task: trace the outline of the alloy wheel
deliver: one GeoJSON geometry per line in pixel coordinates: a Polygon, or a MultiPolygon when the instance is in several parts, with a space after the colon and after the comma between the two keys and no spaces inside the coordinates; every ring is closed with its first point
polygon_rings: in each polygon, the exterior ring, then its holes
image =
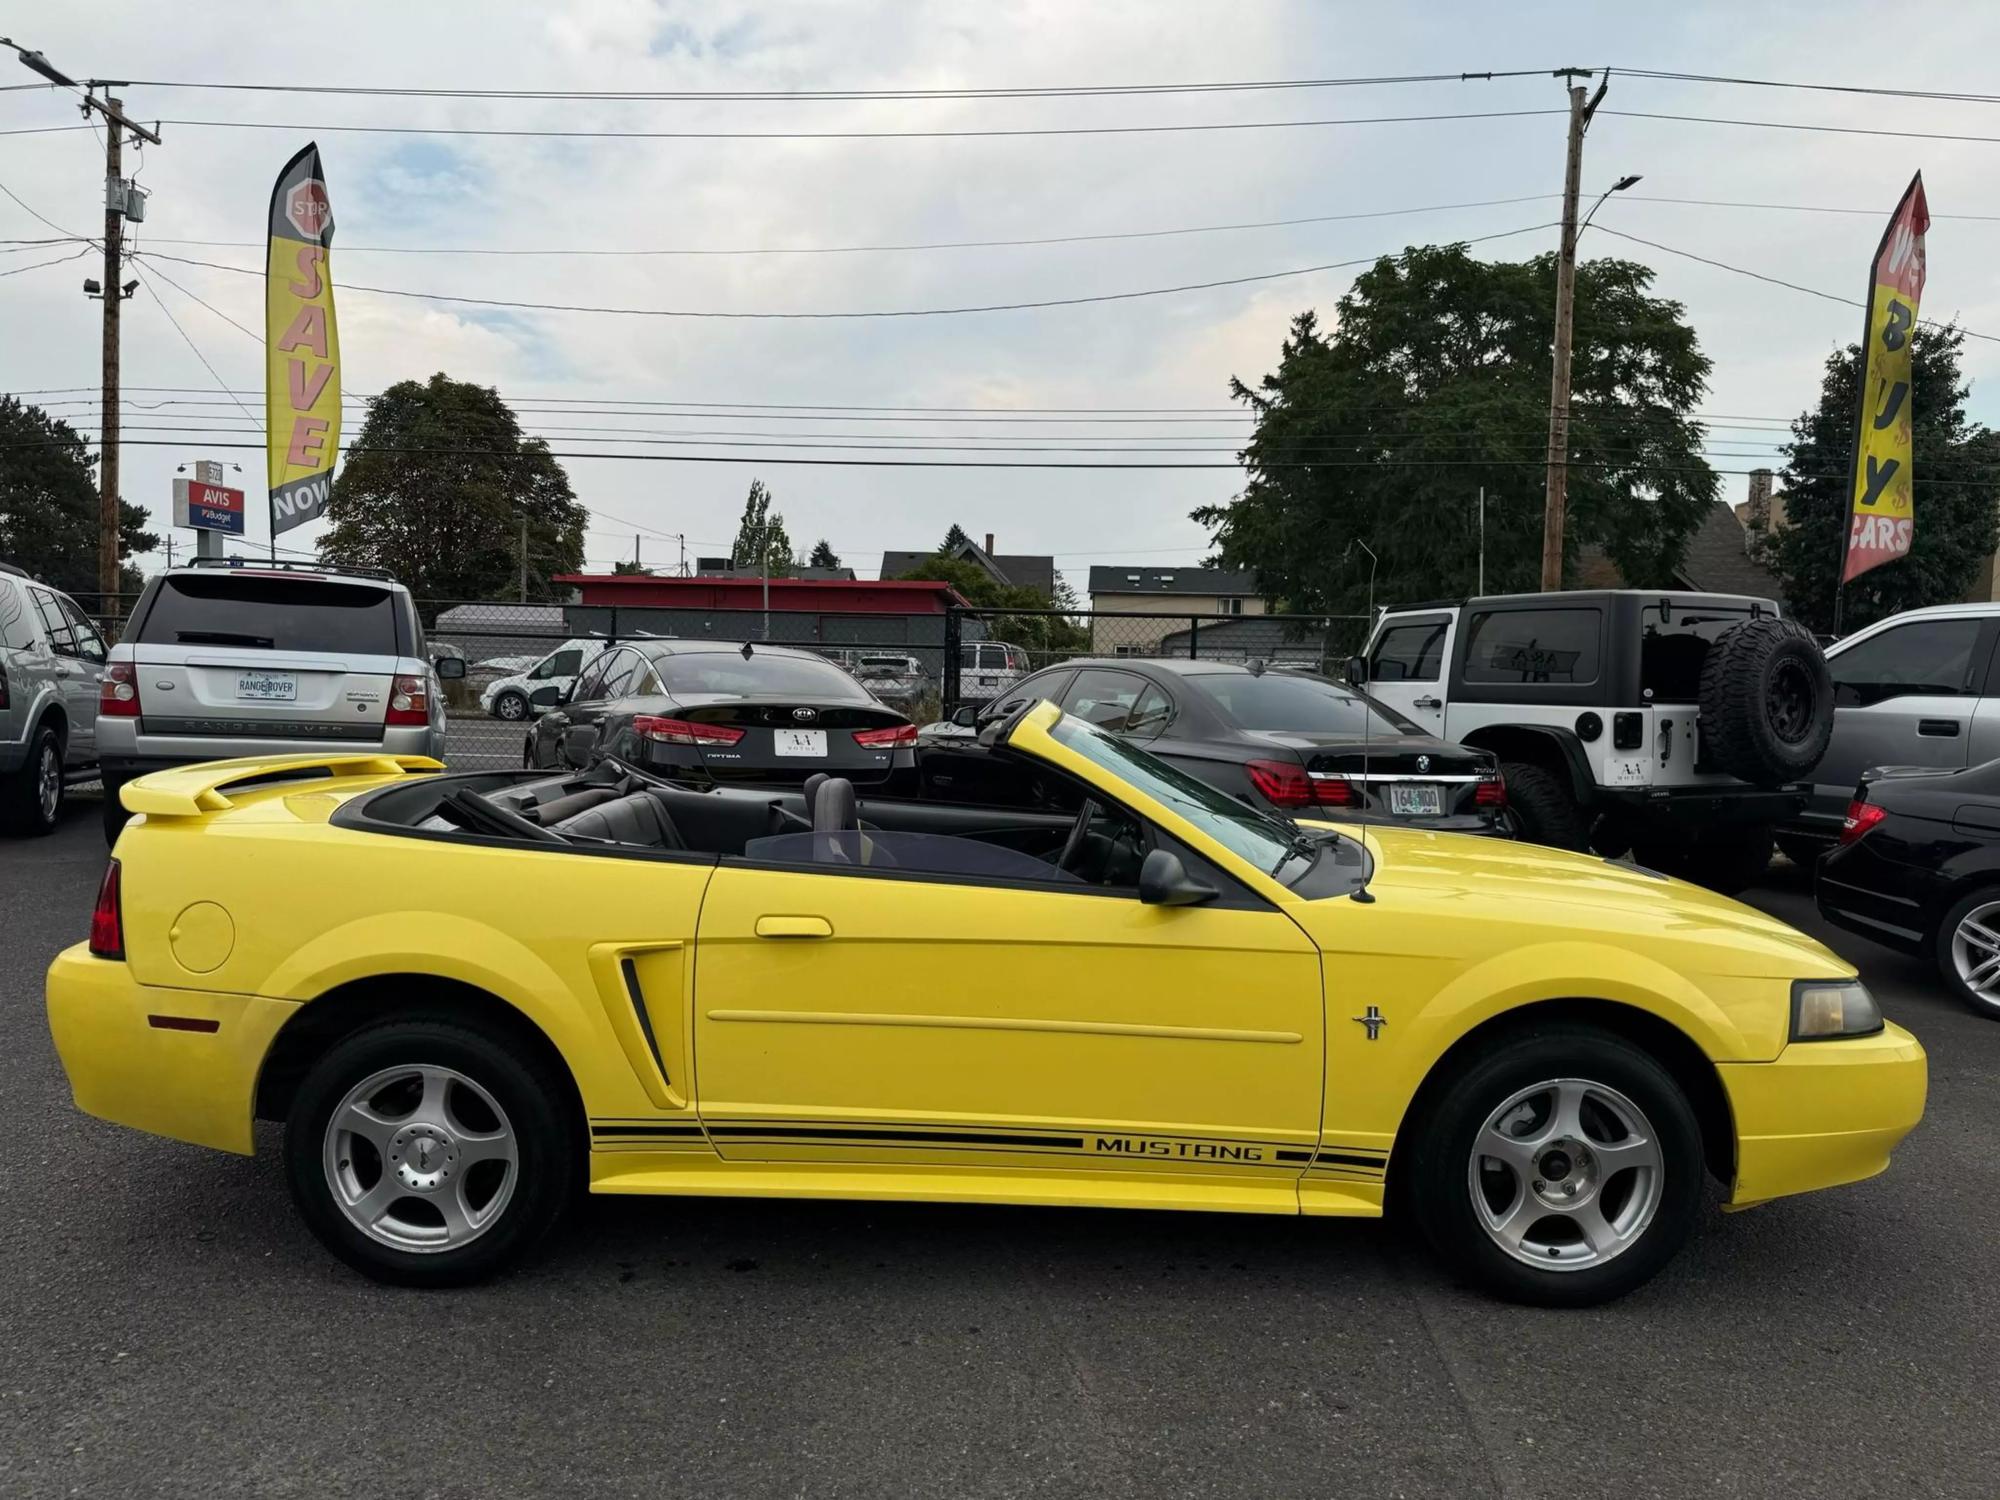
{"type": "Polygon", "coordinates": [[[1572,1271],[1605,1264],[1636,1244],[1653,1220],[1663,1197],[1664,1161],[1657,1134],[1641,1109],[1621,1092],[1591,1080],[1562,1078],[1539,1082],[1513,1094],[1489,1114],[1474,1138],[1466,1172],[1476,1218],[1494,1243],[1513,1258],[1541,1269],[1572,1271]]]}
{"type": "Polygon", "coordinates": [[[2000,1007],[2000,900],[1976,905],[1959,921],[1951,940],[1951,960],[1958,977],[1967,990],[1987,1005],[2000,1007]]]}
{"type": "Polygon", "coordinates": [[[507,1210],[520,1174],[517,1133],[492,1094],[464,1074],[441,1066],[413,1065],[379,1070],[350,1089],[328,1119],[322,1154],[326,1183],[335,1205],[353,1226],[374,1241],[397,1250],[428,1253],[459,1249],[489,1231],[507,1210]]]}
{"type": "Polygon", "coordinates": [[[36,788],[37,802],[44,823],[53,823],[58,815],[63,790],[61,761],[53,742],[44,743],[38,762],[36,788]]]}

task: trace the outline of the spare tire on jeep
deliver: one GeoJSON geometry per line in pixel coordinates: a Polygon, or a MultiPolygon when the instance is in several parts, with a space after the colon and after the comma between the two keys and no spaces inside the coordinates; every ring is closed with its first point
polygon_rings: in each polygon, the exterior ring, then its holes
{"type": "Polygon", "coordinates": [[[1700,742],[1703,758],[1715,767],[1750,783],[1775,784],[1796,780],[1811,771],[1825,751],[1832,732],[1834,711],[1832,679],[1818,644],[1801,624],[1776,618],[1753,618],[1725,632],[1708,650],[1700,681],[1700,742]]]}

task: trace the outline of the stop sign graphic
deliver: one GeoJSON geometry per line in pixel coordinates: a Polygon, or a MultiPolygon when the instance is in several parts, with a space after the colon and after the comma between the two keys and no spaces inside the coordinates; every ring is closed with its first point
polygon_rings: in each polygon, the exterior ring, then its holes
{"type": "Polygon", "coordinates": [[[302,236],[309,240],[319,240],[332,221],[330,205],[323,183],[317,179],[311,179],[294,188],[287,199],[286,213],[289,220],[302,236]]]}

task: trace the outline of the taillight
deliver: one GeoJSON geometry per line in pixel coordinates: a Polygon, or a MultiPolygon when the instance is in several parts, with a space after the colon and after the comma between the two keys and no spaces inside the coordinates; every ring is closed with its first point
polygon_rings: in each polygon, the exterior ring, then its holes
{"type": "Polygon", "coordinates": [[[106,665],[100,675],[99,716],[124,717],[138,717],[141,711],[135,666],[127,662],[114,662],[106,665]]]}
{"type": "Polygon", "coordinates": [[[865,748],[881,748],[904,744],[915,744],[918,734],[917,726],[913,722],[880,728],[853,731],[852,737],[857,746],[865,748]]]}
{"type": "Polygon", "coordinates": [[[657,743],[700,746],[727,746],[736,744],[744,738],[745,730],[731,726],[692,722],[657,716],[642,715],[633,717],[632,728],[640,737],[657,743]]]}
{"type": "Polygon", "coordinates": [[[115,960],[123,960],[122,913],[120,890],[120,864],[116,858],[109,860],[100,887],[92,918],[88,950],[95,956],[115,960]]]}
{"type": "Polygon", "coordinates": [[[1850,802],[1842,826],[1839,843],[1844,845],[1857,841],[1886,817],[1886,810],[1858,798],[1850,802]]]}
{"type": "Polygon", "coordinates": [[[1504,808],[1507,802],[1504,778],[1497,774],[1490,776],[1482,777],[1475,787],[1474,806],[1484,808],[1504,808]]]}
{"type": "Polygon", "coordinates": [[[1359,806],[1361,802],[1360,794],[1354,784],[1343,777],[1323,774],[1309,777],[1315,804],[1323,806],[1359,806]]]}
{"type": "Polygon", "coordinates": [[[1291,762],[1253,760],[1245,764],[1245,769],[1254,787],[1266,800],[1281,808],[1301,808],[1311,805],[1313,798],[1312,781],[1301,765],[1291,762]]]}
{"type": "Polygon", "coordinates": [[[417,675],[400,675],[394,678],[385,723],[389,725],[426,725],[429,719],[428,682],[426,677],[417,675]]]}

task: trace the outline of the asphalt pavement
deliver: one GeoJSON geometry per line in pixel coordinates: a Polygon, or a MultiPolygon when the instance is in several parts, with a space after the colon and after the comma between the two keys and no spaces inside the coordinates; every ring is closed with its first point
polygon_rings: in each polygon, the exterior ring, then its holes
{"type": "Polygon", "coordinates": [[[2000,1157],[1993,1145],[2000,1026],[1964,1014],[1917,964],[1823,928],[1797,875],[1781,872],[1754,903],[1824,937],[1859,965],[1890,1016],[1918,1033],[1932,1056],[1930,1113],[1882,1178],[1705,1222],[1696,1242],[1655,1282],[1618,1304],[1578,1314],[1512,1308],[1463,1289],[1386,1225],[1197,1215],[657,1199],[591,1200],[556,1246],[523,1272],[474,1291],[430,1295],[372,1286],[322,1252],[290,1210],[270,1129],[253,1160],[212,1153],[101,1124],[74,1111],[45,1027],[40,988],[47,959],[83,934],[104,855],[95,802],[78,801],[55,837],[0,848],[0,1496],[515,1496],[1744,1496],[1991,1496],[2000,1491],[2000,1157]]]}

